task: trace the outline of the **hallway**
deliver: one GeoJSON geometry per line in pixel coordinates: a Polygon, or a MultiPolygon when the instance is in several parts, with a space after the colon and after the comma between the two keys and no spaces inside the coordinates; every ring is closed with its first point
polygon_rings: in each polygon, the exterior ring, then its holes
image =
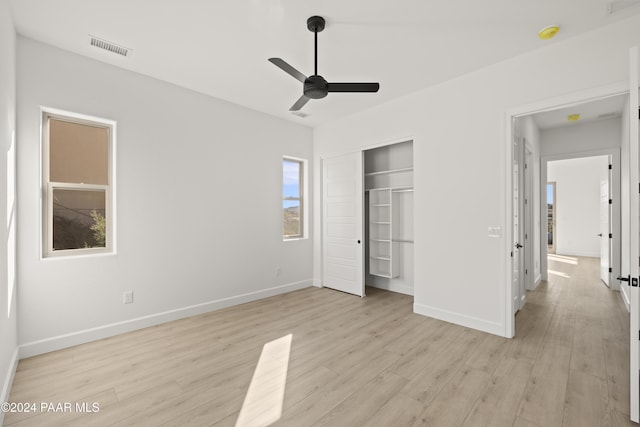
{"type": "MultiPolygon", "coordinates": [[[[599,280],[599,258],[572,257],[549,254],[549,281],[541,283],[535,291],[527,293],[527,304],[516,317],[516,338],[513,344],[519,343],[520,356],[535,358],[535,363],[520,406],[518,419],[536,422],[532,425],[549,426],[558,424],[575,426],[636,425],[629,421],[629,317],[618,292],[612,292],[599,280]]],[[[525,422],[520,423],[516,420],[516,425],[531,425],[525,422]]]]}

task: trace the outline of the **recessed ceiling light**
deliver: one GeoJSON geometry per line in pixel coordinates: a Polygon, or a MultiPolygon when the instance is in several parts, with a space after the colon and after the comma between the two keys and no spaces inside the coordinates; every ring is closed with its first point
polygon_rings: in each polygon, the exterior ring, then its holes
{"type": "Polygon", "coordinates": [[[578,121],[580,118],[580,114],[572,114],[567,117],[567,119],[568,121],[573,122],[578,121]]]}
{"type": "Polygon", "coordinates": [[[539,38],[543,40],[547,40],[552,38],[557,34],[559,30],[559,26],[555,25],[551,25],[541,29],[538,33],[539,38]]]}

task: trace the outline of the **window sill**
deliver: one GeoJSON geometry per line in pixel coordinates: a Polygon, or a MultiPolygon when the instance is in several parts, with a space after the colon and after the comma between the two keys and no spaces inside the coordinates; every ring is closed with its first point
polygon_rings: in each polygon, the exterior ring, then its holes
{"type": "Polygon", "coordinates": [[[115,256],[118,253],[114,251],[109,251],[107,252],[91,252],[77,253],[79,252],[71,253],[58,253],[48,254],[41,257],[41,260],[49,260],[66,259],[64,260],[81,258],[82,259],[86,258],[103,257],[115,256]]]}
{"type": "Polygon", "coordinates": [[[289,238],[283,239],[283,242],[299,241],[303,240],[307,240],[310,238],[306,237],[297,237],[295,238],[289,238]]]}

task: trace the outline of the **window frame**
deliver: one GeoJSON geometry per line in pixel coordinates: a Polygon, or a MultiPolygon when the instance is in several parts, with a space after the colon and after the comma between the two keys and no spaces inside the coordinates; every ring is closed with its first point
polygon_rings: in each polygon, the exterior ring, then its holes
{"type": "MultiPolygon", "coordinates": [[[[281,218],[282,224],[282,235],[283,241],[292,241],[305,239],[307,235],[307,207],[306,203],[307,185],[307,160],[305,159],[289,156],[283,156],[281,162],[281,167],[283,169],[285,161],[297,163],[299,164],[299,181],[298,186],[299,190],[298,197],[286,197],[282,194],[281,210],[282,214],[281,218]],[[289,200],[295,200],[299,201],[299,233],[294,235],[285,235],[283,202],[289,200]]],[[[284,187],[284,180],[281,183],[281,190],[283,193],[284,187]]]]}
{"type": "Polygon", "coordinates": [[[116,254],[115,238],[116,234],[115,205],[115,172],[116,122],[112,120],[61,110],[48,108],[41,108],[41,195],[42,215],[41,219],[42,253],[43,258],[75,257],[87,255],[116,254]],[[106,128],[108,136],[107,143],[107,184],[82,184],[50,181],[50,132],[49,123],[50,119],[83,125],[106,128]],[[53,250],[53,194],[54,190],[97,191],[105,193],[105,216],[106,230],[104,247],[65,249],[53,250]]]}

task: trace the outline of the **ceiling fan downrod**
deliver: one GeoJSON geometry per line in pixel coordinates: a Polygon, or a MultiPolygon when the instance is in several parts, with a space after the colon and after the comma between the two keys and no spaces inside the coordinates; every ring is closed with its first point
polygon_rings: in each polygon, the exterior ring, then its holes
{"type": "Polygon", "coordinates": [[[310,31],[314,33],[314,75],[318,75],[317,59],[318,45],[318,33],[324,30],[326,22],[323,17],[319,16],[313,16],[307,19],[307,27],[310,31]]]}

